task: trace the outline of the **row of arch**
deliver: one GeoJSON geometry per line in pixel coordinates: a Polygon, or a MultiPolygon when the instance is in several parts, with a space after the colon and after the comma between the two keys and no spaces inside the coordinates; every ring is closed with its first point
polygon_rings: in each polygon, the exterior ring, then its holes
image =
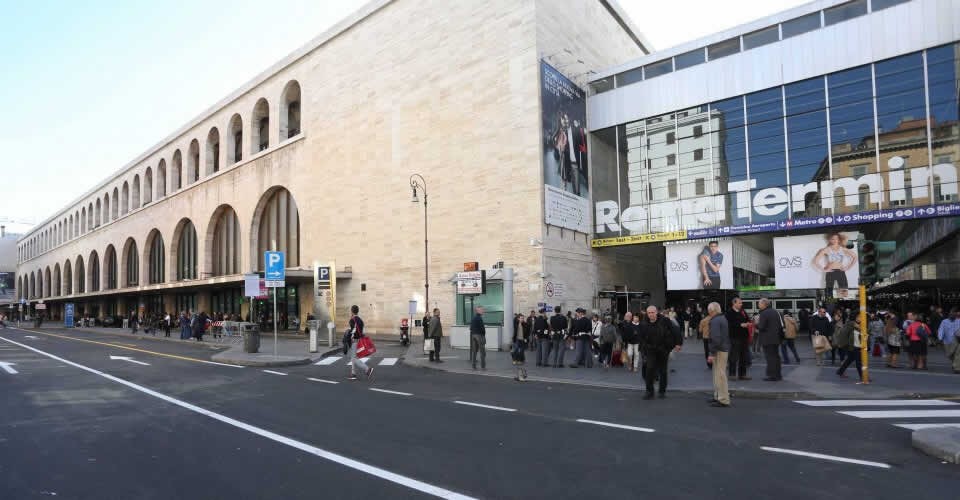
{"type": "MultiPolygon", "coordinates": [[[[117,246],[110,244],[101,252],[93,250],[86,256],[81,255],[17,277],[18,299],[40,299],[158,284],[237,274],[241,273],[241,226],[235,209],[230,204],[223,204],[214,211],[205,238],[210,258],[205,268],[210,270],[199,276],[198,235],[192,219],[182,218],[173,231],[173,245],[168,248],[160,231],[154,227],[148,234],[141,249],[134,237],[127,237],[118,253],[117,246]],[[168,268],[168,260],[175,265],[168,268]]],[[[274,248],[286,252],[288,266],[298,266],[300,261],[300,221],[297,203],[286,188],[276,187],[264,194],[251,221],[251,243],[256,245],[256,256],[274,248]]],[[[262,271],[264,262],[257,257],[255,270],[262,271]]]]}
{"type": "MultiPolygon", "coordinates": [[[[134,173],[132,180],[127,180],[78,209],[21,242],[18,248],[18,263],[24,262],[144,206],[166,196],[175,192],[201,179],[201,165],[205,166],[204,176],[215,174],[221,169],[221,132],[215,125],[208,133],[202,151],[200,141],[193,139],[186,151],[186,170],[184,170],[184,155],[176,148],[171,158],[169,173],[166,159],[161,159],[155,167],[147,166],[143,172],[134,173]]],[[[285,85],[280,97],[279,136],[282,141],[299,135],[301,131],[301,88],[295,79],[285,85]]],[[[250,123],[250,156],[270,148],[270,107],[267,98],[260,98],[253,107],[250,123]]],[[[226,131],[226,165],[232,165],[243,160],[243,118],[236,112],[229,120],[226,131]]]]}

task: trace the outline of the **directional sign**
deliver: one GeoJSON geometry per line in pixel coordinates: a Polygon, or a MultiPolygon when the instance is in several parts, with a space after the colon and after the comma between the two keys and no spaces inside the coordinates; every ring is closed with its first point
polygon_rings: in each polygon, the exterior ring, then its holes
{"type": "Polygon", "coordinates": [[[265,267],[265,283],[268,288],[285,287],[285,253],[278,251],[264,251],[265,267]]]}
{"type": "Polygon", "coordinates": [[[0,367],[4,370],[9,374],[16,374],[19,372],[11,367],[15,365],[15,363],[5,362],[4,362],[0,362],[0,367]]]}
{"type": "Polygon", "coordinates": [[[139,361],[135,360],[130,357],[122,356],[112,356],[111,354],[110,359],[113,360],[123,360],[132,363],[149,366],[149,363],[139,361]]]}

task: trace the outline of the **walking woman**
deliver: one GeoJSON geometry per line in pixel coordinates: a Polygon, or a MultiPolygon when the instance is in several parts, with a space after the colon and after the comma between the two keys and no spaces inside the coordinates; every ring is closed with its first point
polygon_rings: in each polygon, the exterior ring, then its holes
{"type": "Polygon", "coordinates": [[[898,357],[900,353],[902,344],[901,335],[901,331],[896,322],[896,317],[892,315],[886,317],[884,328],[884,336],[887,344],[888,356],[886,362],[887,367],[896,369],[900,368],[898,361],[898,357]]]}
{"type": "Polygon", "coordinates": [[[191,327],[191,319],[188,311],[181,311],[179,322],[180,327],[181,331],[180,336],[181,340],[186,340],[190,338],[192,334],[191,327]]]}

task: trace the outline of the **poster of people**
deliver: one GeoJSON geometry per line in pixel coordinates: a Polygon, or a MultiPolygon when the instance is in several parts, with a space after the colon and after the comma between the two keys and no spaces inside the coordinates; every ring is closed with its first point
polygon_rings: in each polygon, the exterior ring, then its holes
{"type": "Polygon", "coordinates": [[[776,285],[778,289],[816,289],[837,290],[837,298],[848,298],[849,290],[859,286],[859,257],[855,239],[858,233],[836,232],[827,232],[809,235],[774,238],[774,256],[776,285]]]}
{"type": "Polygon", "coordinates": [[[586,105],[584,92],[554,68],[541,60],[541,77],[543,162],[545,189],[545,223],[586,233],[591,231],[589,198],[587,132],[585,125],[586,105]]]}
{"type": "Polygon", "coordinates": [[[666,257],[665,270],[668,290],[734,289],[732,240],[704,240],[695,242],[666,245],[666,257]]]}

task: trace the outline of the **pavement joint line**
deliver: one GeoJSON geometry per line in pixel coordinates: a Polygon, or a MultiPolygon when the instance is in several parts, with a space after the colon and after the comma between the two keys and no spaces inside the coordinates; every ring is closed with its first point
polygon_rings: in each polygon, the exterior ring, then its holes
{"type": "Polygon", "coordinates": [[[607,422],[584,419],[576,419],[577,422],[622,429],[644,432],[652,433],[656,430],[649,428],[645,428],[607,422]]]}
{"type": "Polygon", "coordinates": [[[515,409],[496,406],[483,404],[464,401],[459,400],[455,400],[454,403],[457,404],[476,407],[489,409],[508,412],[516,412],[517,410],[515,409]]]}
{"type": "Polygon", "coordinates": [[[449,500],[475,500],[473,497],[437,486],[356,460],[285,436],[212,411],[109,374],[0,336],[0,340],[20,346],[47,357],[101,377],[158,399],[279,443],[357,471],[424,493],[449,500]]]}
{"type": "Polygon", "coordinates": [[[369,388],[370,391],[372,391],[384,393],[397,395],[404,396],[411,396],[414,394],[405,392],[388,390],[384,389],[373,388],[369,388]]]}
{"type": "Polygon", "coordinates": [[[265,369],[261,371],[265,372],[263,373],[268,373],[277,375],[281,375],[285,376],[288,375],[287,373],[270,370],[265,369]]]}
{"type": "Polygon", "coordinates": [[[122,349],[145,353],[153,355],[194,362],[237,368],[243,368],[243,366],[198,359],[189,357],[151,351],[143,349],[116,344],[72,337],[68,336],[44,332],[22,329],[19,330],[37,333],[43,335],[56,337],[74,341],[83,342],[107,346],[122,349]]]}
{"type": "Polygon", "coordinates": [[[339,384],[339,382],[337,381],[326,380],[324,379],[312,378],[308,377],[307,380],[324,383],[331,384],[339,384]]]}
{"type": "Polygon", "coordinates": [[[890,469],[892,467],[888,464],[849,458],[795,450],[771,447],[761,446],[761,449],[766,451],[821,459],[825,460],[862,465],[880,468],[890,469]]]}

